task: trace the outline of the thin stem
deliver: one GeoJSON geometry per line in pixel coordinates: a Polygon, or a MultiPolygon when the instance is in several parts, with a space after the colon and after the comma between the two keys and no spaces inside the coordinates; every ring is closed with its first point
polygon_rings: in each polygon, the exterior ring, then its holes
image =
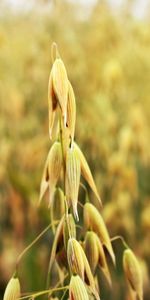
{"type": "MultiPolygon", "coordinates": [[[[86,187],[83,183],[80,182],[80,186],[82,187],[85,192],[86,198],[85,199],[89,199],[88,191],[86,187]]],[[[85,201],[86,203],[87,201],[87,200],[85,201]]],[[[90,200],[88,200],[88,201],[89,201],[90,200]]]]}
{"type": "MultiPolygon", "coordinates": [[[[56,285],[55,285],[53,289],[54,289],[58,288],[61,283],[61,280],[59,280],[56,285]]],[[[68,276],[70,274],[66,273],[64,276],[63,280],[65,280],[68,276]]],[[[51,295],[53,293],[48,294],[51,295]]]]}
{"type": "Polygon", "coordinates": [[[118,239],[122,241],[123,246],[127,249],[129,248],[129,247],[123,237],[118,235],[119,236],[116,236],[112,238],[111,237],[111,242],[118,240],[118,239]]]}
{"type": "MultiPolygon", "coordinates": [[[[31,247],[45,234],[52,225],[52,223],[48,225],[35,239],[22,251],[22,253],[18,256],[16,264],[16,270],[18,270],[18,267],[20,262],[22,258],[31,247]]],[[[58,223],[58,221],[54,222],[57,223],[58,223]]]]}
{"type": "Polygon", "coordinates": [[[46,290],[42,291],[32,294],[31,294],[27,296],[21,297],[18,299],[26,299],[32,297],[30,298],[35,298],[39,296],[47,294],[51,292],[52,293],[56,291],[60,291],[65,289],[69,289],[69,286],[65,286],[63,287],[51,289],[46,290]]]}
{"type": "Polygon", "coordinates": [[[67,290],[68,289],[66,289],[63,294],[61,298],[61,300],[63,300],[66,294],[67,290]]]}

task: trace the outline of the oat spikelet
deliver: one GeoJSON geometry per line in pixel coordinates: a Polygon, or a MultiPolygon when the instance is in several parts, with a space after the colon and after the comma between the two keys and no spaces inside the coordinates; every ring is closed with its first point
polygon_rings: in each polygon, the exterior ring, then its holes
{"type": "Polygon", "coordinates": [[[82,250],[82,248],[77,240],[73,238],[70,238],[68,242],[67,251],[67,255],[69,267],[72,274],[76,274],[80,275],[80,276],[84,281],[84,264],[82,254],[81,248],[82,250]]]}
{"type": "Polygon", "coordinates": [[[92,231],[90,231],[86,233],[85,240],[84,249],[85,247],[85,253],[86,255],[90,266],[93,274],[95,274],[97,266],[99,266],[103,272],[110,286],[111,286],[111,279],[105,256],[105,254],[101,243],[96,233],[92,231]]]}
{"type": "Polygon", "coordinates": [[[92,273],[95,274],[96,268],[98,264],[99,257],[99,253],[97,245],[97,241],[95,241],[95,233],[94,233],[91,231],[90,231],[86,233],[85,239],[84,250],[85,248],[85,253],[87,257],[92,273]]]}
{"type": "Polygon", "coordinates": [[[48,88],[48,107],[49,123],[49,135],[51,140],[52,138],[52,134],[53,128],[55,117],[56,111],[58,104],[57,98],[54,91],[53,87],[52,76],[52,71],[51,71],[49,79],[48,88]]]}
{"type": "Polygon", "coordinates": [[[48,164],[49,182],[49,207],[50,205],[54,195],[56,185],[59,178],[62,166],[62,156],[61,143],[56,141],[52,146],[49,153],[48,164]]]}
{"type": "Polygon", "coordinates": [[[18,278],[12,277],[8,283],[5,291],[3,300],[16,300],[20,298],[21,296],[20,287],[20,283],[18,278]]]}
{"type": "Polygon", "coordinates": [[[63,120],[64,118],[64,123],[66,126],[67,113],[67,109],[68,91],[68,82],[67,73],[63,62],[60,58],[56,58],[52,68],[52,82],[55,95],[59,103],[62,112],[63,120]]]}
{"type": "Polygon", "coordinates": [[[41,182],[40,186],[40,190],[39,203],[39,205],[48,188],[49,184],[49,172],[48,168],[49,154],[48,154],[44,167],[44,169],[41,182]]]}
{"type": "Polygon", "coordinates": [[[132,290],[136,293],[138,300],[143,300],[143,286],[142,273],[140,268],[139,263],[136,257],[132,251],[131,249],[127,249],[124,251],[123,258],[123,266],[125,275],[129,285],[132,290]]]}
{"type": "Polygon", "coordinates": [[[76,276],[72,276],[71,279],[69,289],[69,300],[89,300],[89,297],[84,283],[81,278],[77,275],[76,276]]]}
{"type": "Polygon", "coordinates": [[[81,164],[81,173],[82,175],[88,183],[92,190],[96,196],[101,206],[102,206],[102,203],[96,187],[91,171],[85,158],[82,152],[76,143],[74,143],[75,145],[76,150],[78,154],[81,164]]]}
{"type": "Polygon", "coordinates": [[[100,299],[95,286],[94,278],[91,271],[90,266],[88,262],[87,258],[83,249],[79,242],[73,238],[70,238],[68,242],[67,254],[69,266],[72,273],[73,274],[79,274],[83,281],[84,281],[87,283],[89,288],[91,292],[95,297],[98,300],[100,299]]]}
{"type": "Polygon", "coordinates": [[[70,134],[72,141],[74,138],[75,129],[76,117],[76,104],[74,92],[72,86],[70,82],[68,80],[69,91],[68,89],[68,94],[67,111],[67,125],[69,129],[70,134]]]}
{"type": "Polygon", "coordinates": [[[67,201],[72,204],[70,205],[72,206],[74,215],[77,220],[79,220],[77,209],[78,196],[80,180],[80,161],[78,156],[74,147],[72,147],[68,149],[66,157],[66,191],[67,201]]]}
{"type": "Polygon", "coordinates": [[[101,242],[106,248],[110,255],[114,264],[115,264],[115,257],[112,246],[110,240],[109,234],[107,230],[106,226],[102,217],[99,212],[95,207],[95,206],[90,203],[86,203],[84,206],[84,222],[85,226],[87,229],[91,229],[95,232],[96,232],[101,242]]]}

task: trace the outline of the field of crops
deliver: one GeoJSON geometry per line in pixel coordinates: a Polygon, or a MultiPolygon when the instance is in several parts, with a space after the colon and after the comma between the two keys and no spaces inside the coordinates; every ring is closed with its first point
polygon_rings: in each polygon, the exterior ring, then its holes
{"type": "MultiPolygon", "coordinates": [[[[51,56],[51,44],[56,41],[76,97],[77,110],[75,139],[84,153],[90,166],[99,193],[103,203],[102,214],[111,237],[118,235],[122,235],[139,259],[144,281],[144,299],[148,300],[150,293],[150,185],[150,36],[150,19],[136,19],[130,12],[130,4],[119,12],[115,12],[107,5],[97,3],[88,14],[77,4],[65,1],[55,1],[49,6],[46,2],[39,1],[38,5],[29,10],[16,12],[4,5],[0,13],[0,299],[2,299],[6,285],[13,272],[17,256],[50,222],[50,214],[44,198],[39,208],[38,204],[40,185],[45,160],[51,144],[48,133],[48,112],[47,89],[50,70],[52,65],[51,56]]],[[[19,272],[23,291],[35,291],[45,289],[46,273],[53,237],[52,233],[46,233],[43,237],[29,252],[21,263],[19,272]]],[[[111,291],[104,281],[100,299],[114,300],[131,300],[127,293],[121,259],[123,249],[120,240],[112,243],[118,258],[116,268],[111,267],[113,287],[111,291]]],[[[95,197],[86,182],[82,180],[89,193],[91,202],[95,203],[95,197]]],[[[81,188],[80,198],[85,196],[81,188]]]]}

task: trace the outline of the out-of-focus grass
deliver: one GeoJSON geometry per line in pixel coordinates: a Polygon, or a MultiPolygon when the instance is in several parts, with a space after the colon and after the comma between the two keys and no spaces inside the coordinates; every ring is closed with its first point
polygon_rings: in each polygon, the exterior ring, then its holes
{"type": "MultiPolygon", "coordinates": [[[[45,158],[48,151],[48,144],[47,83],[51,64],[50,51],[50,46],[53,40],[57,42],[65,63],[68,68],[69,77],[75,90],[77,101],[77,116],[76,137],[88,160],[94,175],[104,205],[103,214],[111,235],[122,234],[137,254],[142,257],[141,264],[144,276],[145,297],[149,295],[148,286],[148,270],[150,262],[150,196],[149,137],[150,115],[149,105],[150,85],[150,62],[149,58],[150,48],[150,23],[146,20],[139,21],[122,12],[118,15],[114,15],[107,6],[97,4],[89,18],[83,19],[78,7],[63,2],[60,8],[53,6],[50,11],[40,12],[36,10],[26,13],[13,14],[9,10],[1,13],[0,34],[0,188],[0,218],[1,228],[0,251],[0,286],[2,293],[7,280],[11,276],[16,258],[25,245],[42,229],[49,219],[49,214],[44,206],[40,210],[37,206],[40,180],[45,158]]],[[[26,258],[20,269],[24,290],[38,290],[44,286],[47,261],[50,249],[49,236],[45,236],[42,242],[37,245],[26,258]]],[[[122,271],[118,264],[117,272],[114,276],[114,294],[108,292],[107,299],[124,299],[124,283],[121,275],[122,271]]],[[[113,246],[118,250],[118,243],[113,246]]]]}

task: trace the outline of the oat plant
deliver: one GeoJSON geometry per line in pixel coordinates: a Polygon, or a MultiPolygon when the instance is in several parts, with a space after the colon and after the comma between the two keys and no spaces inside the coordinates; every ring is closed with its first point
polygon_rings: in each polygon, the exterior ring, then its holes
{"type": "Polygon", "coordinates": [[[101,200],[94,181],[90,168],[82,151],[77,143],[74,139],[75,134],[76,114],[76,102],[73,88],[69,80],[65,66],[59,54],[56,44],[52,44],[52,68],[50,74],[48,86],[48,104],[49,126],[49,135],[52,142],[45,164],[40,187],[39,206],[42,200],[47,201],[47,208],[50,212],[50,223],[20,255],[17,260],[16,265],[16,269],[6,288],[4,296],[4,300],[28,299],[34,299],[40,296],[49,299],[60,299],[79,300],[100,299],[101,295],[100,291],[101,287],[97,274],[99,269],[101,270],[105,279],[108,283],[108,288],[111,289],[113,284],[110,271],[110,266],[111,260],[114,267],[116,266],[116,259],[112,244],[119,238],[122,242],[124,247],[123,258],[123,268],[127,283],[130,297],[129,299],[135,299],[142,300],[143,296],[142,277],[140,267],[137,259],[132,251],[125,242],[123,238],[119,236],[110,238],[105,222],[101,214],[102,206],[101,200]],[[54,236],[47,272],[45,287],[42,291],[25,293],[20,293],[19,268],[19,264],[26,253],[48,230],[52,230],[54,236]],[[91,203],[86,187],[81,182],[81,175],[94,193],[96,206],[91,203]],[[80,202],[79,195],[79,190],[86,195],[85,200],[80,202]]]}

